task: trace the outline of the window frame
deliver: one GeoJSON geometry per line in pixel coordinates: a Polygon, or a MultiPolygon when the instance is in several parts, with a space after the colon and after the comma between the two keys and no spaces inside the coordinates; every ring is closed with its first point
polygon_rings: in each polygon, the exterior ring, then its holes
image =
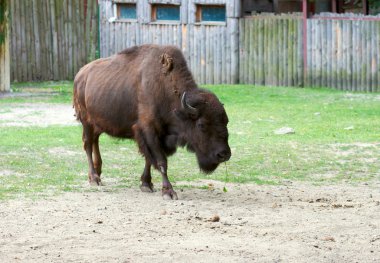
{"type": "Polygon", "coordinates": [[[180,24],[181,22],[181,6],[180,4],[170,3],[152,3],[151,6],[151,23],[154,24],[180,24]],[[157,9],[160,7],[167,7],[169,6],[178,8],[179,16],[178,20],[157,20],[157,9]]]}
{"type": "Polygon", "coordinates": [[[114,2],[115,6],[115,14],[117,21],[133,22],[137,22],[138,18],[138,6],[136,2],[114,2]],[[124,18],[120,17],[121,11],[121,7],[123,6],[134,6],[136,10],[136,18],[124,18]]]}
{"type": "Polygon", "coordinates": [[[195,20],[195,24],[217,25],[226,25],[227,21],[227,13],[226,4],[209,4],[197,3],[196,5],[195,20]],[[202,20],[202,7],[216,7],[221,8],[219,7],[224,7],[225,13],[225,20],[223,21],[206,21],[202,20]]]}

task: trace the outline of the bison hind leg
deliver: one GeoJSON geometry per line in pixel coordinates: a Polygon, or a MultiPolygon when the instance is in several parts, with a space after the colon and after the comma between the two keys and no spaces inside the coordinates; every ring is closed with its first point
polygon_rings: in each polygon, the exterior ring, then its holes
{"type": "Polygon", "coordinates": [[[151,193],[156,191],[154,188],[152,181],[151,174],[151,164],[146,158],[145,162],[146,160],[144,171],[141,177],[141,184],[140,188],[142,192],[146,192],[151,193]]]}
{"type": "Polygon", "coordinates": [[[99,135],[94,133],[94,128],[91,124],[83,123],[82,121],[83,129],[83,134],[82,138],[85,152],[86,152],[88,162],[89,170],[88,175],[89,181],[91,185],[101,185],[100,172],[101,174],[101,163],[102,163],[100,155],[98,143],[99,135]],[[93,157],[93,151],[94,153],[95,157],[94,159],[93,157]],[[94,161],[95,158],[95,163],[94,161]]]}

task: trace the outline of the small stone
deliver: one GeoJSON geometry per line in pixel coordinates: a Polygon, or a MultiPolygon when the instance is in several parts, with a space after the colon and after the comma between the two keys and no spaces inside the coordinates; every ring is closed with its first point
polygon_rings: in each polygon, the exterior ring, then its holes
{"type": "Polygon", "coordinates": [[[283,127],[279,129],[274,131],[275,134],[278,135],[294,134],[295,132],[296,131],[292,128],[288,127],[283,127]]]}
{"type": "Polygon", "coordinates": [[[324,241],[328,241],[335,242],[335,241],[334,237],[328,236],[321,239],[324,241]]]}
{"type": "Polygon", "coordinates": [[[219,222],[220,221],[220,217],[218,215],[214,215],[213,217],[208,220],[211,222],[219,222]]]}
{"type": "Polygon", "coordinates": [[[344,130],[353,130],[354,128],[354,126],[347,126],[349,127],[345,127],[344,130]]]}
{"type": "Polygon", "coordinates": [[[167,213],[167,211],[166,210],[163,210],[159,213],[162,215],[166,215],[167,213]]]}

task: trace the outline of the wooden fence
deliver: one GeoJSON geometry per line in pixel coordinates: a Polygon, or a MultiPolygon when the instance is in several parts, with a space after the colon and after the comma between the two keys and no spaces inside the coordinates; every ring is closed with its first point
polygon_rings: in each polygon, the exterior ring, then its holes
{"type": "Polygon", "coordinates": [[[328,87],[344,90],[374,92],[380,92],[380,17],[349,15],[324,14],[323,16],[315,17],[307,20],[306,42],[303,41],[304,34],[302,25],[303,21],[301,16],[285,16],[261,15],[249,17],[240,20],[240,67],[239,71],[240,83],[245,83],[262,85],[328,87]],[[306,47],[305,58],[303,52],[306,47]],[[306,68],[303,66],[306,61],[306,68]]]}
{"type": "Polygon", "coordinates": [[[241,83],[261,85],[282,86],[303,86],[303,66],[302,43],[302,17],[298,16],[284,16],[266,15],[264,16],[257,16],[247,17],[240,20],[240,67],[239,72],[241,83]]]}
{"type": "Polygon", "coordinates": [[[10,4],[11,24],[11,52],[11,81],[51,80],[72,79],[80,67],[97,57],[97,47],[102,57],[111,55],[127,47],[149,43],[176,45],[182,49],[197,82],[203,84],[236,83],[281,86],[293,86],[330,87],[344,90],[373,92],[380,91],[380,16],[369,16],[326,14],[308,19],[305,32],[301,15],[257,15],[241,18],[238,6],[239,1],[217,0],[118,0],[125,2],[131,2],[139,4],[137,20],[133,21],[115,20],[115,4],[119,1],[105,0],[99,1],[99,18],[97,12],[97,0],[11,0],[10,4]],[[181,20],[175,23],[151,23],[149,10],[150,4],[165,2],[181,4],[181,20]],[[222,23],[196,23],[195,18],[195,6],[200,3],[226,4],[226,21],[222,23]],[[100,33],[98,45],[98,21],[100,33]]]}
{"type": "Polygon", "coordinates": [[[327,16],[313,18],[308,20],[307,51],[307,76],[305,85],[315,87],[330,87],[344,90],[373,92],[380,91],[380,17],[366,17],[354,15],[346,16],[338,16],[334,15],[334,18],[327,16]]]}
{"type": "Polygon", "coordinates": [[[11,20],[11,81],[53,80],[72,79],[80,67],[95,58],[98,39],[97,0],[10,0],[11,20]]]}

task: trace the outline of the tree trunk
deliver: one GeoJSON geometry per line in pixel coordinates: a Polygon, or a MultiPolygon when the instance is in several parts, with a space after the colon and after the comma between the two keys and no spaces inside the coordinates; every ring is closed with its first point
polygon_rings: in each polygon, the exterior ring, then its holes
{"type": "Polygon", "coordinates": [[[9,4],[8,0],[0,0],[0,92],[10,91],[10,65],[9,44],[9,4]]]}

